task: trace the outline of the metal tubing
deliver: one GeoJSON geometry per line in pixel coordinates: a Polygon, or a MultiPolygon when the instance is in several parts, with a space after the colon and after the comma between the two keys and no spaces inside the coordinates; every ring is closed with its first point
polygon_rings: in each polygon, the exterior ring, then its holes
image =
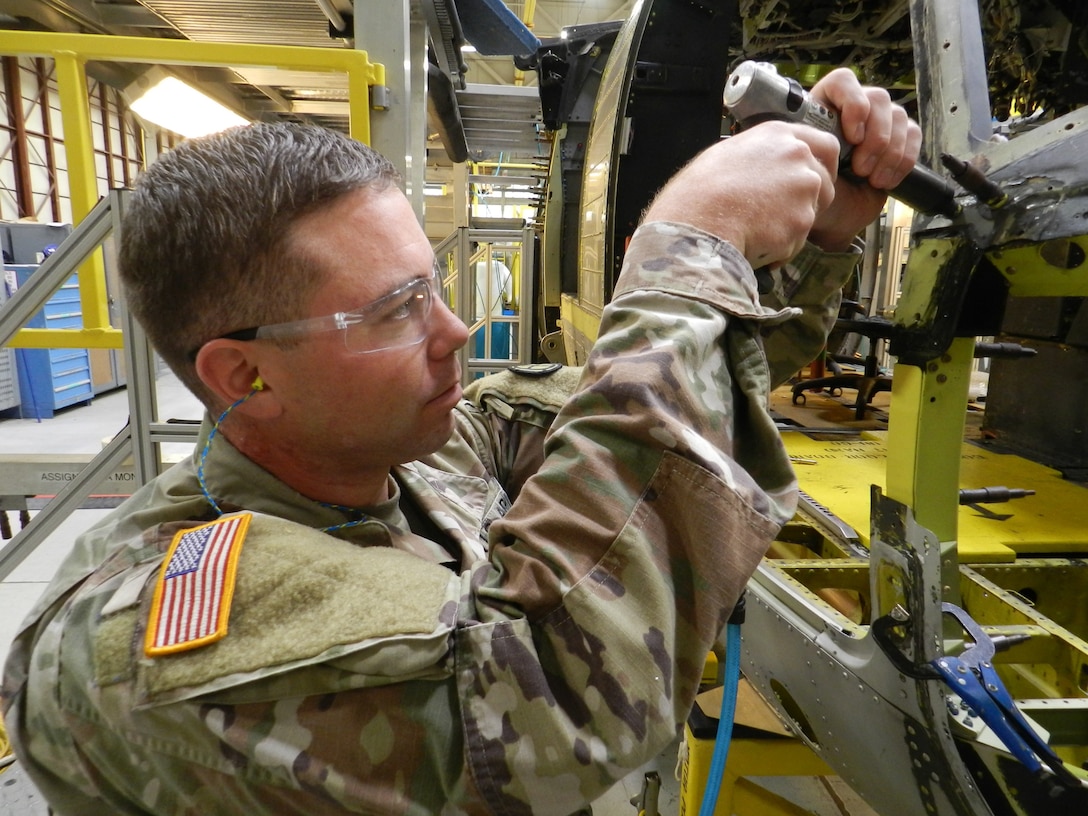
{"type": "Polygon", "coordinates": [[[0,311],[0,346],[7,344],[14,337],[18,338],[10,345],[20,347],[121,348],[120,331],[112,329],[29,329],[19,330],[67,280],[80,264],[95,252],[109,233],[112,226],[109,199],[102,199],[83,219],[73,232],[63,241],[57,251],[47,258],[27,283],[20,287],[0,311]]]}
{"type": "MultiPolygon", "coordinates": [[[[126,369],[131,375],[126,390],[129,407],[129,434],[132,441],[133,466],[137,484],[142,486],[159,474],[161,469],[158,451],[151,438],[151,425],[157,417],[157,402],[155,386],[155,365],[153,352],[144,330],[121,299],[121,318],[125,340],[124,350],[126,369]]],[[[111,209],[114,234],[120,237],[128,191],[115,190],[110,193],[111,209]]]]}
{"type": "MultiPolygon", "coordinates": [[[[91,132],[91,118],[84,59],[72,51],[59,51],[54,53],[57,75],[61,117],[68,160],[69,190],[74,221],[78,224],[91,212],[99,198],[93,139],[91,132]]],[[[83,328],[93,330],[104,330],[110,328],[104,261],[100,250],[96,248],[79,270],[79,286],[83,328]]]]}
{"type": "Polygon", "coordinates": [[[95,487],[121,464],[129,453],[130,433],[126,427],[71,481],[64,487],[50,503],[33,517],[28,525],[0,550],[0,582],[4,579],[76,509],[81,505],[95,487]]]}

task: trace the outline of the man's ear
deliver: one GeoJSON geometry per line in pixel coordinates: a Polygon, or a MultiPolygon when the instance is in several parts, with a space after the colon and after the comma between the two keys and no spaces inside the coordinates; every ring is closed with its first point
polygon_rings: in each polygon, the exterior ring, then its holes
{"type": "Polygon", "coordinates": [[[242,341],[220,338],[205,343],[198,352],[195,364],[197,374],[205,385],[222,401],[224,407],[231,405],[255,391],[259,392],[236,409],[254,416],[273,416],[279,412],[278,400],[273,388],[260,375],[259,356],[252,344],[242,341]]]}

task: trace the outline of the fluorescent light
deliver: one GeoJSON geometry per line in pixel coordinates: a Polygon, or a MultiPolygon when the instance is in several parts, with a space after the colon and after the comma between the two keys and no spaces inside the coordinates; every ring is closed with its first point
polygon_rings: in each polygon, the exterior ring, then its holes
{"type": "Polygon", "coordinates": [[[248,120],[174,76],[161,72],[149,72],[126,89],[131,109],[139,116],[147,121],[185,137],[195,137],[217,132],[236,125],[248,124],[248,120]]]}

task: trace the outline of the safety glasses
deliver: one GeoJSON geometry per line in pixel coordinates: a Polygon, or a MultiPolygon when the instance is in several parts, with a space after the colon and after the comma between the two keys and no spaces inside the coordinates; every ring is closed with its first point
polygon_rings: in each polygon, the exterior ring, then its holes
{"type": "Polygon", "coordinates": [[[441,276],[436,260],[431,276],[414,280],[394,291],[356,310],[319,317],[243,329],[223,335],[222,338],[246,341],[258,339],[281,340],[295,338],[303,335],[335,331],[341,332],[347,351],[357,354],[365,354],[415,345],[423,341],[428,332],[428,320],[434,300],[439,296],[441,276]]]}

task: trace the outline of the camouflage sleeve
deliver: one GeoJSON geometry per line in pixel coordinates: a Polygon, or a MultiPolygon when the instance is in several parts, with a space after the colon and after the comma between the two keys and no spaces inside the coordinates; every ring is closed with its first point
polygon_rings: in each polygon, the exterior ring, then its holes
{"type": "Polygon", "coordinates": [[[760,306],[752,270],[730,245],[678,225],[652,223],[637,231],[579,388],[559,413],[545,446],[546,460],[524,487],[509,513],[491,526],[490,560],[477,566],[456,635],[456,668],[462,702],[467,755],[480,791],[499,812],[529,813],[529,803],[548,803],[548,812],[567,813],[658,753],[687,717],[706,655],[774,533],[795,509],[795,482],[767,406],[768,372],[760,341],[761,330],[789,318],[793,312],[760,306]]]}
{"type": "Polygon", "coordinates": [[[842,288],[860,262],[863,249],[862,243],[858,240],[849,251],[838,253],[825,253],[809,243],[791,263],[773,270],[760,282],[761,302],[772,308],[781,308],[787,305],[799,309],[796,318],[779,325],[764,337],[765,350],[771,370],[771,386],[779,385],[819,355],[838,315],[842,288]]]}

